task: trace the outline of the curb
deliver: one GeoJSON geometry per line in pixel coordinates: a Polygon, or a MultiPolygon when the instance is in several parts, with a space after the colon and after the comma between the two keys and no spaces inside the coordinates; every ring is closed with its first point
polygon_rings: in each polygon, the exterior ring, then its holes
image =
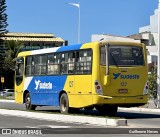
{"type": "Polygon", "coordinates": [[[0,102],[13,103],[15,103],[15,100],[9,100],[5,99],[7,100],[3,99],[0,99],[0,102]]]}
{"type": "Polygon", "coordinates": [[[31,112],[25,111],[25,114],[24,111],[14,110],[12,110],[0,109],[0,115],[16,116],[21,117],[36,119],[38,119],[52,121],[66,122],[73,123],[79,123],[95,125],[108,126],[127,126],[127,120],[125,119],[115,119],[94,117],[82,116],[67,115],[59,114],[49,114],[43,113],[31,112]]]}

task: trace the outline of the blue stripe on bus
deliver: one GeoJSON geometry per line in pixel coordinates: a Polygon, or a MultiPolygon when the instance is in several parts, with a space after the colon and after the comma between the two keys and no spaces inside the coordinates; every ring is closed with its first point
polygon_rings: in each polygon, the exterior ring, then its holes
{"type": "Polygon", "coordinates": [[[81,48],[82,44],[75,44],[77,45],[64,46],[60,47],[56,52],[68,51],[73,50],[77,50],[81,48]]]}
{"type": "Polygon", "coordinates": [[[34,76],[30,83],[28,87],[29,92],[30,90],[31,99],[31,103],[34,104],[38,105],[55,106],[59,106],[59,95],[60,91],[62,91],[64,87],[67,77],[67,75],[62,75],[64,76],[34,76]]]}

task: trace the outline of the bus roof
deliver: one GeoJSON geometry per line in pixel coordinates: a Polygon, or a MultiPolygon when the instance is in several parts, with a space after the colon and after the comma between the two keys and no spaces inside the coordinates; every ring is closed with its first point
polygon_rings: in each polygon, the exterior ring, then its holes
{"type": "MultiPolygon", "coordinates": [[[[76,45],[71,45],[58,47],[48,48],[35,50],[20,52],[18,55],[18,57],[32,55],[44,54],[46,53],[61,52],[66,51],[77,50],[82,49],[80,48],[84,45],[82,44],[74,44],[76,45]]],[[[119,44],[124,45],[122,44],[127,45],[125,44],[134,45],[132,46],[137,45],[142,45],[140,46],[145,45],[140,43],[135,42],[131,42],[117,41],[103,41],[101,42],[92,42],[93,46],[95,44],[101,45],[112,44],[117,44],[115,45],[119,44]]],[[[85,43],[88,44],[92,44],[90,43],[85,43]]]]}
{"type": "Polygon", "coordinates": [[[47,53],[60,52],[65,51],[76,50],[80,49],[83,44],[74,44],[76,45],[71,45],[58,47],[48,48],[35,50],[27,51],[20,52],[18,55],[18,57],[32,55],[40,54],[45,53],[43,54],[47,53]]]}

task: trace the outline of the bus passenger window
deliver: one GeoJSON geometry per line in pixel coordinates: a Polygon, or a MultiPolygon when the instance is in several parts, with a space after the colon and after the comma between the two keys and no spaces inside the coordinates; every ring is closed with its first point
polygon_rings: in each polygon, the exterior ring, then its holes
{"type": "Polygon", "coordinates": [[[46,73],[46,58],[47,60],[46,55],[37,55],[37,57],[36,55],[34,59],[35,61],[35,75],[45,75],[46,73]]]}
{"type": "Polygon", "coordinates": [[[65,53],[61,54],[61,73],[64,74],[73,74],[74,73],[75,63],[75,53],[73,52],[68,52],[70,53],[65,53]]]}
{"type": "Polygon", "coordinates": [[[22,83],[23,79],[24,67],[24,59],[22,58],[18,58],[16,62],[17,69],[16,70],[16,85],[18,86],[22,83]]]}
{"type": "Polygon", "coordinates": [[[69,74],[73,74],[74,73],[75,61],[75,53],[69,53],[68,64],[69,62],[68,68],[68,72],[69,74]]]}
{"type": "Polygon", "coordinates": [[[48,74],[50,75],[55,74],[59,74],[60,70],[60,63],[59,65],[60,61],[60,54],[59,53],[57,54],[52,54],[48,55],[48,74]]]}
{"type": "Polygon", "coordinates": [[[92,64],[91,66],[92,62],[91,64],[92,60],[92,56],[91,52],[92,54],[91,50],[84,50],[77,52],[77,54],[76,58],[77,56],[76,61],[76,73],[79,74],[90,74],[91,72],[91,68],[92,64]]]}
{"type": "Polygon", "coordinates": [[[26,75],[29,76],[34,75],[34,61],[32,56],[28,56],[26,59],[26,75]]]}

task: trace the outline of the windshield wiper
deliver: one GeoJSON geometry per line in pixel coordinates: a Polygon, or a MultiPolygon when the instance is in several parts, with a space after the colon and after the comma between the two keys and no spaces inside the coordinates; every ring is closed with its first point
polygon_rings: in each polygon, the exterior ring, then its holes
{"type": "MultiPolygon", "coordinates": [[[[116,61],[111,53],[109,47],[108,49],[109,53],[111,56],[113,61],[117,68],[118,68],[118,65],[116,61]]],[[[109,43],[108,45],[110,46],[109,43]]]]}

